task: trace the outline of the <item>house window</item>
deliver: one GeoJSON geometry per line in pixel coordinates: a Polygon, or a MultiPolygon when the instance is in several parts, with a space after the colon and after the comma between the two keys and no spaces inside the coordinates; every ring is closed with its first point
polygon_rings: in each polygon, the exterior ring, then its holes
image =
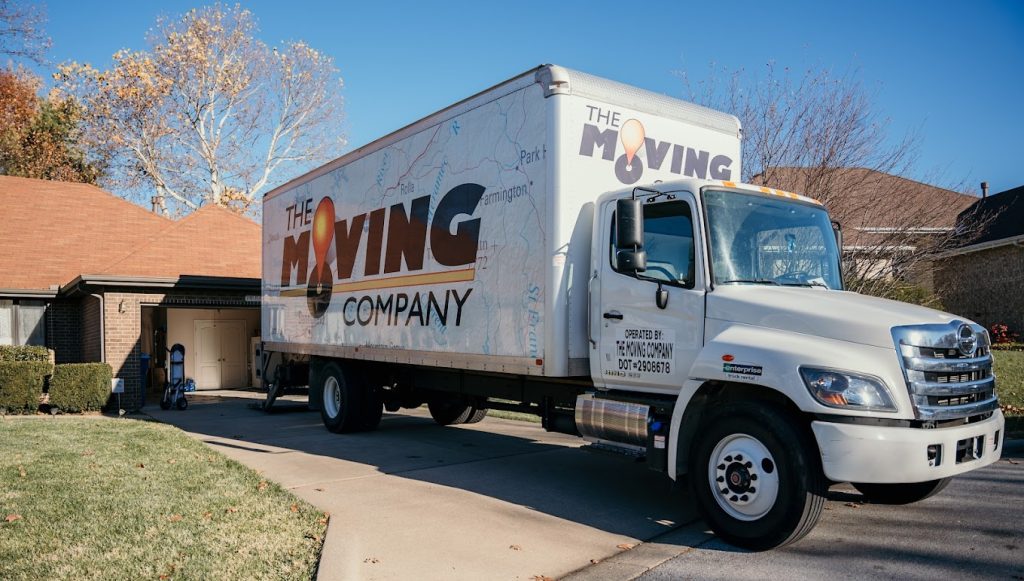
{"type": "Polygon", "coordinates": [[[44,301],[18,300],[0,300],[0,345],[45,345],[45,311],[46,307],[44,301]]]}

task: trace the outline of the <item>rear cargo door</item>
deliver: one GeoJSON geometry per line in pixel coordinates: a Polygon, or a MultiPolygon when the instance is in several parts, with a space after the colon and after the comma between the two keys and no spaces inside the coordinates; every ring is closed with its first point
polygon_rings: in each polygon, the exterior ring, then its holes
{"type": "Polygon", "coordinates": [[[598,304],[593,318],[600,328],[598,335],[599,367],[604,384],[610,388],[654,390],[673,394],[680,389],[702,344],[704,317],[703,270],[700,265],[699,224],[693,194],[678,192],[668,196],[663,195],[643,205],[644,247],[647,253],[647,270],[637,274],[617,269],[614,253],[614,200],[601,209],[603,255],[598,275],[600,291],[594,298],[598,304]],[[665,309],[658,306],[656,297],[659,286],[669,294],[665,309]]]}

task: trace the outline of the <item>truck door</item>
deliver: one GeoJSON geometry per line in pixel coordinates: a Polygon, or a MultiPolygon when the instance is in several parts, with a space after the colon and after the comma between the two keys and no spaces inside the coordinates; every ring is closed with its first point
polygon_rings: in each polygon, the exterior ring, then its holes
{"type": "Polygon", "coordinates": [[[615,256],[614,199],[600,210],[601,243],[597,249],[600,263],[592,287],[591,325],[597,344],[592,346],[599,356],[592,358],[592,371],[598,384],[608,388],[629,389],[675,393],[680,389],[703,342],[704,322],[704,274],[701,262],[703,252],[694,196],[686,191],[649,198],[643,205],[644,249],[647,254],[646,271],[634,274],[617,268],[615,256]],[[667,292],[668,299],[664,309],[658,306],[657,293],[659,287],[667,292]]]}

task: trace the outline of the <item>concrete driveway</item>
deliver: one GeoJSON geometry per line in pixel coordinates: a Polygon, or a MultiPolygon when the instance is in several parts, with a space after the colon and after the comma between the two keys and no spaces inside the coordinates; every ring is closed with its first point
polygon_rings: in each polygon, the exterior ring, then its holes
{"type": "Polygon", "coordinates": [[[578,449],[584,444],[579,438],[546,432],[537,424],[489,418],[472,426],[439,427],[421,410],[385,415],[378,431],[351,435],[332,435],[322,425],[318,413],[305,412],[300,404],[268,415],[248,407],[261,394],[240,392],[192,395],[188,411],[163,411],[151,406],[144,411],[159,420],[179,427],[225,454],[255,469],[332,515],[320,567],[319,579],[526,579],[561,576],[623,552],[623,548],[658,537],[696,519],[684,493],[674,492],[670,480],[627,457],[578,449]]]}

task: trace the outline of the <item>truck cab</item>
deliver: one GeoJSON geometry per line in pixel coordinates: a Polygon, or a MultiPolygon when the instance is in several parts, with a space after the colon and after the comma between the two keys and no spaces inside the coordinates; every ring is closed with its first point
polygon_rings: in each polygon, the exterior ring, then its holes
{"type": "Polygon", "coordinates": [[[998,460],[1004,431],[991,366],[988,335],[982,326],[930,309],[844,291],[840,259],[841,233],[818,201],[789,192],[731,182],[690,179],[606,194],[595,203],[591,257],[589,333],[594,394],[582,396],[576,410],[580,433],[598,443],[624,439],[601,423],[615,415],[639,414],[666,432],[649,437],[649,456],[664,445],[666,470],[674,479],[686,473],[705,519],[727,540],[750,548],[776,546],[802,535],[820,511],[824,490],[831,482],[851,482],[868,497],[881,502],[911,503],[940,491],[952,476],[998,460]],[[627,394],[668,398],[672,405],[638,405],[627,394]],[[621,403],[613,413],[589,411],[604,396],[621,403]]]}

